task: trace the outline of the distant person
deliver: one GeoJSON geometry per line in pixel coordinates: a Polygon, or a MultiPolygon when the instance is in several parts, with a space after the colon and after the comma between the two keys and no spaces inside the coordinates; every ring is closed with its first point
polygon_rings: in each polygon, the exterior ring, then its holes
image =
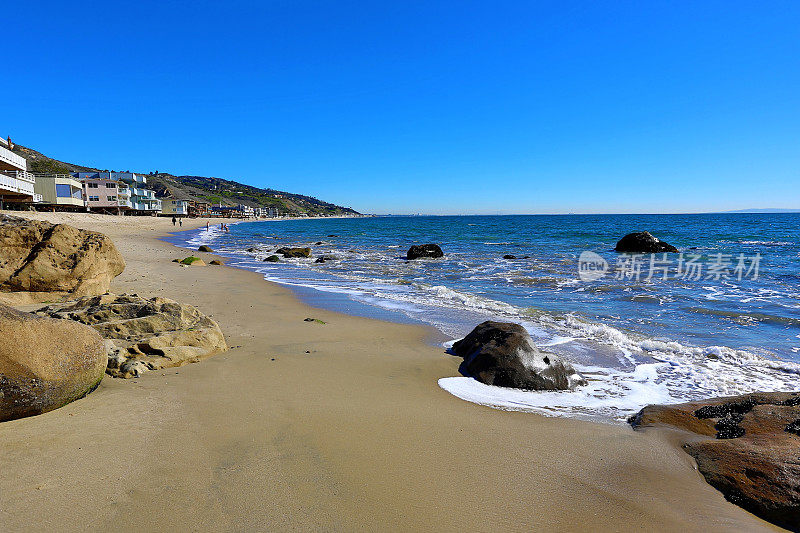
{"type": "Polygon", "coordinates": [[[207,220],[206,227],[207,232],[210,231],[209,224],[209,223],[207,220]]]}
{"type": "Polygon", "coordinates": [[[177,220],[175,216],[172,217],[172,222],[173,226],[175,226],[177,222],[177,220]]]}
{"type": "Polygon", "coordinates": [[[179,226],[182,227],[182,219],[178,219],[179,226]]]}

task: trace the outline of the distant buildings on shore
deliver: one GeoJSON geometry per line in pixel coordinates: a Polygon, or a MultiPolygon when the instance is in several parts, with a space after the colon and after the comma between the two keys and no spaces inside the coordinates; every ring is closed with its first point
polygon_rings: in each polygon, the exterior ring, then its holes
{"type": "Polygon", "coordinates": [[[0,139],[0,209],[29,209],[45,211],[81,211],[120,215],[143,215],[177,217],[274,218],[283,216],[276,207],[253,207],[242,204],[233,206],[215,205],[202,200],[174,198],[157,198],[155,191],[146,188],[147,176],[128,172],[96,172],[36,173],[28,171],[26,159],[12,152],[14,147],[10,139],[0,139]]]}

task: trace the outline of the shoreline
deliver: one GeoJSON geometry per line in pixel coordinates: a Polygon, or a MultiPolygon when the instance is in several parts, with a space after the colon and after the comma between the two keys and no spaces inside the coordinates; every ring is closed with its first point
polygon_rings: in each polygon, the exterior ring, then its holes
{"type": "MultiPolygon", "coordinates": [[[[657,530],[779,530],[729,503],[696,472],[692,459],[675,446],[664,432],[635,433],[629,427],[491,409],[463,401],[438,388],[437,378],[457,376],[458,360],[425,342],[428,326],[391,323],[311,307],[299,301],[290,288],[268,282],[258,273],[231,267],[179,267],[171,262],[179,249],[161,239],[173,229],[169,218],[107,217],[62,213],[10,213],[18,216],[63,222],[108,234],[126,259],[127,269],[112,282],[112,292],[168,297],[197,306],[219,323],[232,350],[194,365],[150,373],[136,381],[105,378],[93,394],[50,413],[0,424],[0,522],[11,531],[36,528],[77,530],[89,523],[121,529],[399,529],[551,530],[651,528],[657,530]],[[321,318],[326,324],[303,322],[306,317],[321,318]]],[[[205,226],[205,219],[185,219],[197,223],[185,231],[205,226]]]]}

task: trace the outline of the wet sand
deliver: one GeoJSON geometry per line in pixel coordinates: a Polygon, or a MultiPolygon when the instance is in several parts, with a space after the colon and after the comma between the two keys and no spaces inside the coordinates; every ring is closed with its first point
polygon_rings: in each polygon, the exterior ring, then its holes
{"type": "MultiPolygon", "coordinates": [[[[94,394],[45,415],[0,424],[0,531],[105,529],[149,531],[224,530],[350,530],[753,531],[777,529],[724,500],[696,471],[692,460],[659,432],[634,433],[629,427],[495,410],[461,401],[437,387],[437,378],[457,375],[458,360],[426,342],[434,333],[427,328],[348,316],[307,306],[285,288],[265,281],[258,274],[227,267],[180,267],[170,261],[189,254],[157,239],[173,229],[168,218],[39,213],[30,216],[108,233],[127,260],[126,271],[111,284],[113,292],[165,296],[195,305],[219,322],[232,350],[202,362],[125,381],[106,377],[94,394]],[[322,319],[326,324],[303,321],[307,317],[322,319]]],[[[205,225],[205,220],[187,220],[181,230],[205,225]]],[[[212,260],[214,254],[194,253],[212,260]]]]}

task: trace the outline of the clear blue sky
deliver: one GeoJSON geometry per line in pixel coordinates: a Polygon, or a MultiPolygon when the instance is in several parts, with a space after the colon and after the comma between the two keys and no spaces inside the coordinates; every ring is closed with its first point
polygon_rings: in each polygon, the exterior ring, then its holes
{"type": "Polygon", "coordinates": [[[225,177],[256,185],[309,194],[366,212],[416,213],[689,212],[757,207],[800,208],[800,2],[624,2],[468,2],[423,2],[189,1],[71,2],[26,0],[2,4],[4,73],[0,91],[0,133],[57,158],[99,167],[225,177]]]}

